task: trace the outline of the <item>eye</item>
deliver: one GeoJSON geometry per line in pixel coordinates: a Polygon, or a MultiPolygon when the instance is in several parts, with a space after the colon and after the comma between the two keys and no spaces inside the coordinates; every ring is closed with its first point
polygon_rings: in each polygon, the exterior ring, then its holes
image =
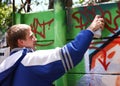
{"type": "Polygon", "coordinates": [[[32,39],[34,36],[35,35],[31,35],[30,38],[32,39]]]}

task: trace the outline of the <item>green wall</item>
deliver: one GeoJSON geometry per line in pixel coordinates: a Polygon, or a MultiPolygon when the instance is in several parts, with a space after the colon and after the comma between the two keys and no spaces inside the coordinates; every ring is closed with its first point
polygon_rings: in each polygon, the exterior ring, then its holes
{"type": "MultiPolygon", "coordinates": [[[[117,66],[120,65],[120,63],[115,62],[115,61],[119,55],[117,52],[120,46],[118,46],[119,44],[119,40],[118,40],[120,32],[119,33],[120,25],[120,3],[98,4],[100,5],[90,6],[80,7],[65,9],[61,5],[62,3],[58,1],[57,3],[56,1],[55,9],[53,10],[46,11],[42,12],[30,13],[26,14],[22,14],[16,13],[14,17],[15,19],[15,24],[22,23],[24,23],[29,25],[32,27],[32,31],[33,31],[38,40],[37,45],[37,49],[51,49],[57,47],[61,47],[68,42],[74,39],[77,34],[82,30],[87,28],[92,21],[96,14],[102,15],[102,16],[105,20],[105,28],[103,32],[102,30],[102,37],[98,39],[94,38],[89,48],[89,52],[88,54],[89,58],[84,58],[80,64],[70,71],[59,80],[55,82],[55,85],[58,86],[75,86],[77,81],[78,80],[82,77],[87,74],[93,73],[94,74],[98,73],[103,74],[110,74],[111,76],[111,73],[120,73],[120,70],[114,69],[115,66],[113,64],[115,63],[117,66]],[[110,54],[110,50],[113,50],[113,46],[114,47],[117,46],[117,50],[115,47],[114,52],[115,53],[111,52],[110,54]],[[87,59],[90,62],[86,62],[87,59]],[[99,69],[101,71],[96,71],[99,69]],[[99,68],[100,66],[101,70],[99,68]],[[85,69],[87,68],[88,70],[85,69]],[[95,71],[90,71],[93,70],[95,71]]],[[[112,78],[110,79],[115,80],[117,80],[118,79],[112,78]]],[[[105,85],[108,86],[108,83],[105,85]]],[[[112,84],[115,82],[111,82],[112,84]]],[[[114,85],[112,86],[116,86],[118,85],[114,85]]],[[[101,80],[103,79],[102,77],[101,80]]],[[[107,82],[102,82],[105,83],[107,82]]]]}

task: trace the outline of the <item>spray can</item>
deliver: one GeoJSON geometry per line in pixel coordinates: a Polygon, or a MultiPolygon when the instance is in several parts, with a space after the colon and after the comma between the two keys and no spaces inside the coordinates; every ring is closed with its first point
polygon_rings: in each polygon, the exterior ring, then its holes
{"type": "Polygon", "coordinates": [[[101,36],[101,32],[102,32],[101,28],[97,30],[94,32],[94,38],[100,38],[101,36]]]}

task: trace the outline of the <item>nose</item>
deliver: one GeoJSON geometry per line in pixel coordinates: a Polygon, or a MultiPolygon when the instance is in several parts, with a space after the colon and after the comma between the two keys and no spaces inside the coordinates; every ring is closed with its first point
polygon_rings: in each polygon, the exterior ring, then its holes
{"type": "Polygon", "coordinates": [[[37,38],[35,36],[35,41],[37,41],[37,38]]]}

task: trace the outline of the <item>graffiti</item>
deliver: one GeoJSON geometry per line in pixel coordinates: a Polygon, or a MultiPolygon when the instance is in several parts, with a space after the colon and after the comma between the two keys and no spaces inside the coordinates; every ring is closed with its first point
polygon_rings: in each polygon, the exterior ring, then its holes
{"type": "Polygon", "coordinates": [[[54,41],[52,40],[46,43],[42,43],[44,44],[37,43],[36,46],[48,46],[54,43],[54,41]]]}
{"type": "Polygon", "coordinates": [[[118,21],[119,20],[120,22],[120,9],[119,11],[120,7],[119,4],[120,6],[119,2],[117,8],[119,9],[116,9],[116,11],[115,15],[116,13],[115,17],[111,15],[114,13],[110,12],[110,10],[108,9],[106,10],[101,7],[103,6],[98,5],[94,7],[93,6],[90,10],[90,7],[84,7],[80,9],[80,10],[73,13],[72,16],[73,19],[77,21],[76,22],[79,24],[75,26],[75,28],[79,28],[82,29],[82,28],[87,26],[88,24],[89,26],[90,21],[91,23],[93,18],[99,11],[99,15],[100,13],[101,15],[105,20],[105,28],[110,32],[113,34],[115,34],[115,30],[116,32],[118,30],[118,26],[120,25],[118,21]]]}
{"type": "Polygon", "coordinates": [[[29,25],[32,27],[32,30],[36,37],[38,35],[41,37],[45,39],[46,37],[46,33],[45,28],[46,30],[45,26],[48,25],[49,26],[48,31],[50,28],[51,23],[55,20],[53,19],[52,19],[46,22],[44,20],[43,23],[42,22],[41,24],[37,18],[34,18],[33,23],[29,25]],[[42,29],[43,30],[39,32],[38,30],[39,26],[41,30],[42,29]]]}
{"type": "MultiPolygon", "coordinates": [[[[48,26],[48,30],[50,30],[50,27],[51,23],[55,20],[53,19],[52,19],[46,22],[44,20],[43,23],[40,23],[38,19],[36,18],[35,17],[32,24],[30,24],[30,25],[34,34],[35,34],[36,38],[39,39],[38,37],[40,37],[44,39],[46,38],[46,30],[45,26],[48,26]],[[40,27],[41,31],[38,31],[40,27]]],[[[37,41],[36,46],[47,46],[53,44],[53,41],[51,41],[46,44],[45,43],[43,44],[37,43],[40,41],[38,39],[38,42],[37,41]]]]}
{"type": "MultiPolygon", "coordinates": [[[[118,54],[120,47],[120,37],[117,38],[113,40],[113,41],[108,44],[98,52],[92,57],[91,69],[92,69],[97,65],[95,64],[99,64],[100,63],[103,67],[105,71],[108,71],[108,65],[110,68],[109,64],[110,66],[111,65],[112,68],[112,65],[113,63],[113,65],[115,65],[116,64],[117,66],[116,62],[114,64],[113,60],[114,61],[113,59],[118,59],[119,57],[119,52],[118,54]]],[[[118,61],[117,63],[119,63],[120,64],[118,61]]],[[[109,71],[110,73],[110,70],[109,71]]]]}
{"type": "Polygon", "coordinates": [[[105,24],[105,26],[111,33],[115,34],[115,31],[119,30],[118,29],[118,25],[117,20],[120,19],[120,11],[118,10],[117,9],[116,14],[117,14],[113,21],[115,23],[112,23],[112,17],[110,12],[107,12],[103,13],[105,14],[109,13],[108,14],[110,18],[110,20],[108,20],[108,19],[104,17],[106,23],[107,23],[109,24],[105,24]],[[116,27],[113,28],[108,25],[114,25],[116,27]]]}
{"type": "MultiPolygon", "coordinates": [[[[81,30],[86,27],[90,24],[90,21],[91,23],[93,19],[96,14],[99,14],[104,18],[105,22],[106,35],[103,35],[105,36],[99,39],[94,39],[91,44],[89,48],[91,50],[95,49],[94,50],[90,55],[90,70],[95,68],[99,66],[96,65],[101,65],[104,71],[111,72],[111,67],[115,67],[111,65],[113,65],[113,59],[117,58],[116,55],[118,55],[117,51],[115,50],[119,50],[119,46],[118,45],[120,41],[119,40],[115,40],[119,38],[119,33],[116,33],[120,31],[119,30],[120,22],[119,24],[120,18],[120,3],[117,3],[117,4],[110,8],[109,9],[101,5],[98,5],[90,7],[84,7],[80,8],[72,14],[73,21],[74,19],[76,23],[77,24],[73,26],[77,29],[81,29],[81,30]],[[113,50],[117,45],[118,49],[113,50]],[[113,11],[110,11],[113,9],[114,10],[114,14],[113,16],[113,11]],[[115,35],[117,36],[114,36],[115,35]],[[104,40],[105,39],[107,40],[104,40]],[[97,41],[98,40],[100,41],[97,41]]],[[[119,69],[118,73],[120,71],[119,69]]],[[[116,70],[115,68],[114,70],[116,70]]]]}
{"type": "Polygon", "coordinates": [[[103,52],[98,59],[98,60],[102,65],[107,72],[108,65],[109,67],[110,62],[107,63],[107,57],[106,59],[107,56],[105,51],[103,50],[105,49],[102,50],[103,52]]]}

